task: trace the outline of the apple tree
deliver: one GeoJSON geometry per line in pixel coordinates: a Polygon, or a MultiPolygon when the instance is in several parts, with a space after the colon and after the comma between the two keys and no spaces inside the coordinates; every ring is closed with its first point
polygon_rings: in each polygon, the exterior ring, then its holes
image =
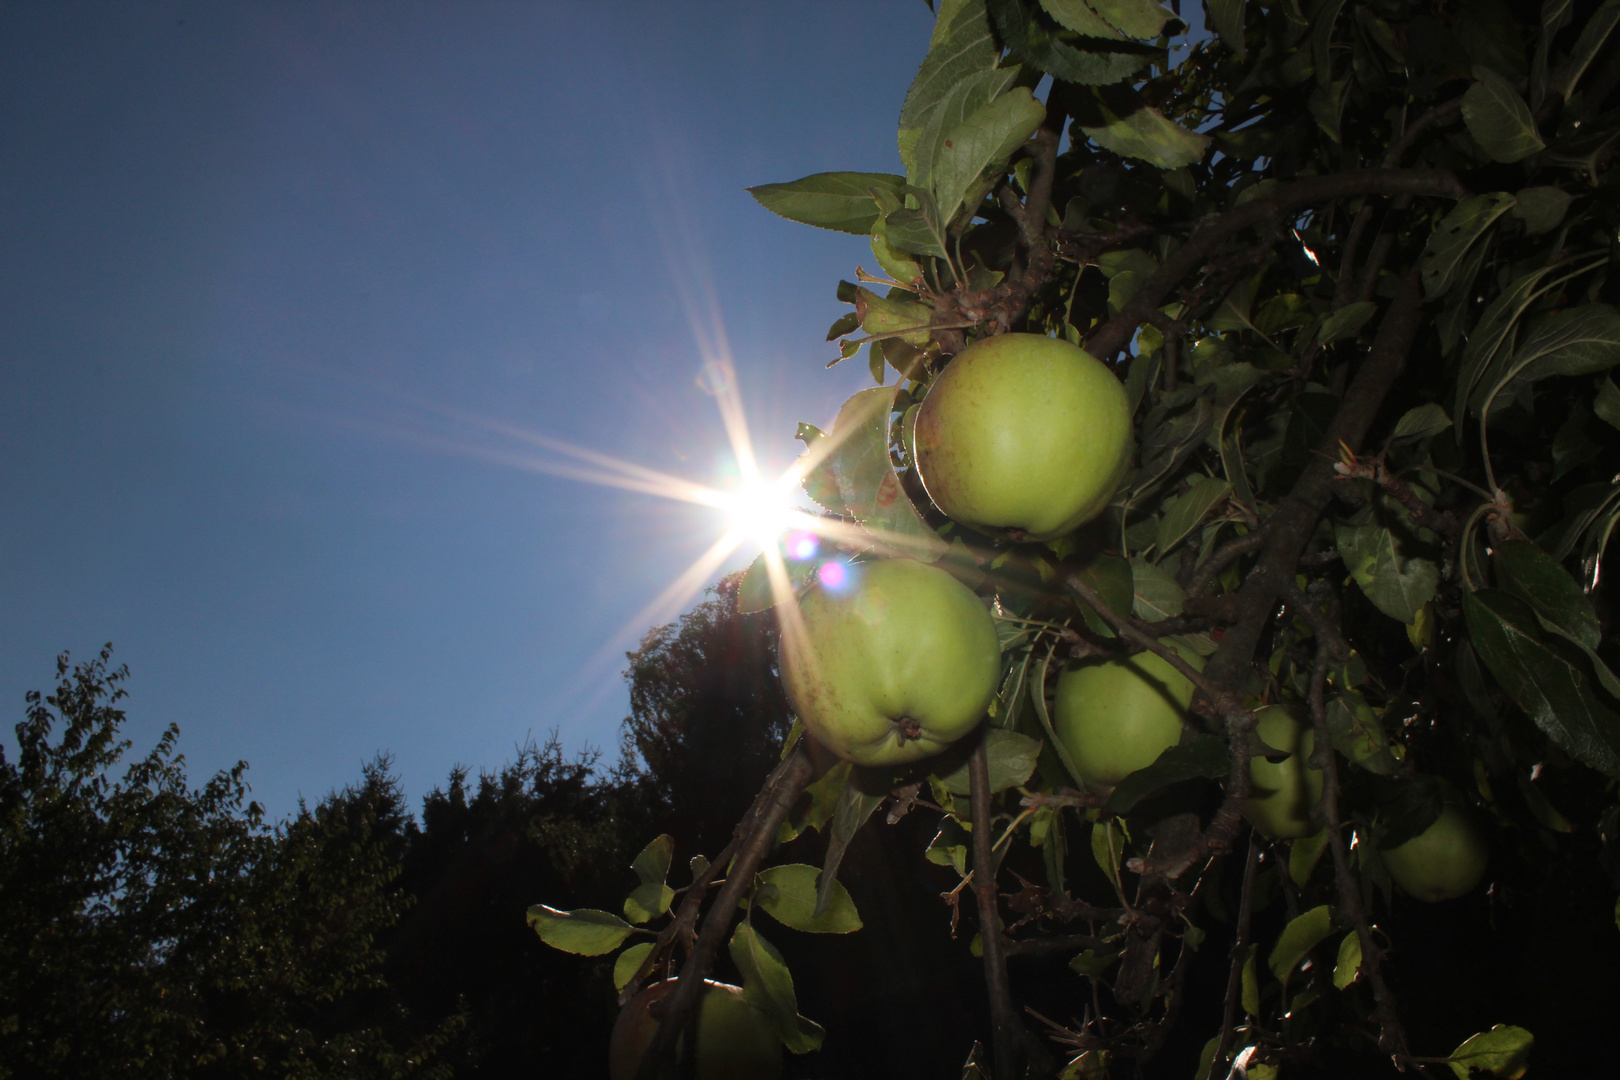
{"type": "MultiPolygon", "coordinates": [[[[802,425],[804,489],[823,508],[818,543],[766,553],[740,584],[740,604],[779,613],[785,689],[800,721],[729,844],[669,885],[673,845],[659,837],[642,852],[624,913],[530,909],[541,938],[575,953],[613,953],[622,1004],[658,975],[679,975],[650,1014],[660,1021],[632,1075],[674,1075],[709,974],[734,970],[762,1023],[792,1052],[813,1051],[823,1034],[799,1013],[791,976],[767,934],[856,931],[862,923],[836,875],[852,834],[911,813],[939,819],[928,857],[956,880],[939,911],[983,960],[992,1036],[965,1066],[978,1077],[1153,1075],[1151,1062],[1192,1024],[1198,1077],[1473,1070],[1513,1078],[1542,1053],[1516,1015],[1471,1014],[1461,1038],[1406,1023],[1422,1002],[1396,993],[1414,955],[1401,930],[1448,904],[1504,924],[1571,921],[1540,902],[1550,882],[1613,905],[1620,812],[1620,699],[1604,556],[1620,516],[1620,322],[1616,250],[1620,208],[1620,0],[1218,0],[1170,11],[1151,0],[944,0],[898,121],[900,173],[828,172],[750,189],[763,207],[791,220],[866,238],[829,336],[844,363],[863,355],[876,385],[850,399],[828,433],[802,425]],[[779,840],[817,829],[826,837],[822,865],[766,864],[779,840]],[[1067,956],[1069,989],[1033,1000],[1023,964],[1067,956]],[[978,600],[952,616],[916,597],[946,576],[978,600]],[[983,722],[932,721],[937,697],[971,708],[983,722]],[[931,575],[876,572],[897,559],[927,565],[931,575]]],[[[1586,932],[1615,935],[1610,915],[1586,932]]]]}

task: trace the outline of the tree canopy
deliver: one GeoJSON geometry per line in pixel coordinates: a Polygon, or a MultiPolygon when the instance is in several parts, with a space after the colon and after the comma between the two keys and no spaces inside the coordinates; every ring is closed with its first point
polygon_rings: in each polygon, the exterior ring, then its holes
{"type": "MultiPolygon", "coordinates": [[[[1620,719],[1605,552],[1620,515],[1620,364],[1614,155],[1620,144],[1616,0],[1420,4],[1397,0],[1211,0],[1197,29],[1153,0],[945,0],[897,122],[901,173],[827,172],[750,189],[764,208],[800,223],[865,237],[864,267],[837,286],[836,363],[864,353],[877,386],[851,398],[828,433],[802,424],[804,488],[825,510],[817,556],[767,551],[739,585],[739,608],[780,615],[783,665],[829,662],[811,614],[873,559],[912,558],[943,568],[978,593],[998,629],[1002,668],[981,729],[938,758],[893,768],[828,761],[814,734],[831,707],[813,702],[721,853],[672,878],[673,842],[657,837],[634,862],[641,881],[620,914],[536,905],[529,917],[543,941],[578,954],[613,954],[623,1003],[660,970],[681,970],[638,1076],[660,1075],[711,971],[735,979],[788,1051],[810,1055],[828,1042],[775,944],[780,931],[874,933],[837,878],[844,852],[867,822],[931,815],[929,859],[955,878],[943,907],[903,916],[960,925],[984,971],[987,1022],[959,1034],[966,1076],[1355,1075],[1428,1067],[1517,1077],[1530,1061],[1554,1071],[1600,1060],[1601,1010],[1612,1008],[1620,719]],[[952,453],[940,402],[983,343],[1013,333],[1072,343],[1117,379],[1132,428],[1110,502],[1052,527],[994,515],[1009,490],[1056,485],[1040,454],[948,474],[986,496],[950,491],[927,455],[952,453]],[[1096,671],[1153,671],[1173,709],[1170,735],[1122,775],[1102,778],[1074,732],[1099,706],[1096,671]],[[778,842],[824,832],[819,866],[790,861],[778,842]]],[[[1020,398],[1015,417],[1060,392],[1056,382],[1013,390],[1010,375],[975,392],[1020,398]]],[[[974,446],[1010,445],[1025,433],[1003,417],[974,446]]],[[[916,717],[889,714],[897,740],[918,737],[916,717]]]]}

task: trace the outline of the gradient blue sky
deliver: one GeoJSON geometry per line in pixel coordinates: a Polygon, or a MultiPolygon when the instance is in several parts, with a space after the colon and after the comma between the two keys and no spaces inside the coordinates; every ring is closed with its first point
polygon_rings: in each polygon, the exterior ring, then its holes
{"type": "Polygon", "coordinates": [[[921,0],[803,3],[208,3],[5,4],[0,10],[0,691],[7,749],[27,689],[48,686],[59,650],[87,658],[105,640],[132,669],[129,734],[142,751],[176,721],[193,780],[246,758],[255,795],[276,816],[356,778],[365,759],[390,750],[413,803],[457,764],[497,768],[528,735],[616,752],[624,653],[649,626],[644,609],[721,532],[718,514],[524,469],[513,458],[560,459],[499,429],[531,432],[711,484],[725,477],[729,456],[713,398],[703,389],[701,336],[723,322],[761,457],[779,469],[796,456],[795,422],[828,423],[842,399],[869,381],[862,360],[825,372],[835,279],[872,260],[860,239],[795,226],[761,210],[742,189],[832,168],[898,172],[893,120],[933,21],[921,0]]]}

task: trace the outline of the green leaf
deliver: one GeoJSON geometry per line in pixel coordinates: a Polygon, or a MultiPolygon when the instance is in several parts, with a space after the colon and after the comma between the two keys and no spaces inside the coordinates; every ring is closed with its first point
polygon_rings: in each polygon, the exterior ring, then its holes
{"type": "Polygon", "coordinates": [[[674,895],[673,890],[665,884],[673,850],[673,839],[667,833],[652,840],[637,856],[631,866],[640,880],[640,884],[624,902],[625,916],[633,923],[643,923],[668,911],[674,895]]]}
{"type": "Polygon", "coordinates": [[[1620,428],[1620,390],[1610,378],[1605,378],[1598,388],[1597,395],[1593,402],[1593,412],[1601,419],[1613,427],[1620,428]]]}
{"type": "Polygon", "coordinates": [[[1408,410],[1399,420],[1391,436],[1392,441],[1406,439],[1422,439],[1438,434],[1452,425],[1443,407],[1437,404],[1429,403],[1408,410]]]}
{"type": "Polygon", "coordinates": [[[1269,958],[1269,968],[1280,981],[1287,982],[1292,972],[1313,948],[1332,934],[1331,911],[1327,905],[1321,905],[1305,912],[1290,921],[1279,936],[1269,958]]]}
{"type": "MultiPolygon", "coordinates": [[[[1025,784],[1035,769],[1043,742],[999,727],[985,730],[985,738],[991,793],[997,793],[1025,784]]],[[[954,795],[965,796],[970,793],[969,766],[965,761],[949,773],[940,776],[941,784],[954,795]]]]}
{"type": "Polygon", "coordinates": [[[897,209],[887,214],[884,220],[885,235],[891,247],[906,253],[946,258],[947,233],[931,191],[908,186],[907,193],[918,206],[897,209]]]}
{"type": "Polygon", "coordinates": [[[1149,623],[1179,616],[1183,610],[1186,594],[1175,578],[1167,569],[1138,557],[1131,560],[1134,593],[1132,610],[1137,617],[1149,623]]]}
{"type": "Polygon", "coordinates": [[[873,388],[858,392],[841,407],[830,436],[832,448],[826,460],[838,484],[840,499],[847,509],[883,549],[927,561],[936,560],[948,547],[923,520],[904,490],[890,457],[891,409],[899,386],[873,388]]]}
{"type": "Polygon", "coordinates": [[[1170,17],[1170,12],[1151,0],[1092,0],[1093,7],[1110,25],[1129,37],[1140,39],[1151,39],[1159,36],[1165,23],[1170,17]]]}
{"type": "Polygon", "coordinates": [[[1545,144],[1537,132],[1534,120],[1526,103],[1508,80],[1491,68],[1476,65],[1474,72],[1476,80],[1463,97],[1461,109],[1468,131],[1493,160],[1504,163],[1514,163],[1543,149],[1545,144]]]}
{"type": "Polygon", "coordinates": [[[1125,36],[1084,0],[1040,0],[1040,6],[1060,25],[1081,35],[1108,40],[1125,36]]]}
{"type": "MultiPolygon", "coordinates": [[[[1125,559],[1107,554],[1092,555],[1076,572],[1075,576],[1095,591],[1111,612],[1122,618],[1129,618],[1133,608],[1134,590],[1132,564],[1125,559]]],[[[1116,637],[1114,629],[1085,602],[1081,600],[1080,605],[1087,625],[1092,631],[1106,637],[1116,637]]]]}
{"type": "Polygon", "coordinates": [[[615,960],[612,976],[615,989],[621,991],[628,985],[654,947],[653,942],[643,942],[631,946],[619,954],[615,960]]]}
{"type": "Polygon", "coordinates": [[[1303,889],[1308,882],[1327,845],[1327,834],[1325,829],[1312,835],[1294,840],[1289,847],[1289,876],[1297,888],[1303,889]]]}
{"type": "Polygon", "coordinates": [[[558,910],[538,903],[528,908],[527,921],[543,942],[562,951],[588,956],[601,955],[614,951],[634,931],[634,927],[609,912],[594,909],[558,910]]]}
{"type": "Polygon", "coordinates": [[[1123,825],[1114,817],[1094,823],[1091,833],[1091,847],[1095,862],[1112,884],[1117,894],[1123,896],[1120,862],[1123,854],[1126,840],[1123,825]]]}
{"type": "Polygon", "coordinates": [[[1551,186],[1537,186],[1520,189],[1516,194],[1517,202],[1512,214],[1524,221],[1526,235],[1539,235],[1550,231],[1562,221],[1573,196],[1559,187],[1551,186]]]}
{"type": "Polygon", "coordinates": [[[744,997],[769,1018],[773,1031],[788,1049],[796,1055],[820,1049],[824,1033],[820,1026],[799,1015],[792,977],[779,951],[758,933],[749,922],[745,921],[737,926],[728,946],[731,957],[743,977],[744,997]]]}
{"type": "Polygon", "coordinates": [[[1113,813],[1128,814],[1141,799],[1169,785],[1193,778],[1222,778],[1229,773],[1229,757],[1225,738],[1211,734],[1201,733],[1183,737],[1183,741],[1162,751],[1153,763],[1122,778],[1111,794],[1106,805],[1113,813]]]}
{"type": "Polygon", "coordinates": [[[748,566],[738,586],[736,604],[739,613],[750,613],[768,610],[778,602],[771,587],[768,564],[762,551],[748,566]]]}
{"type": "Polygon", "coordinates": [[[1479,658],[1511,698],[1558,745],[1576,759],[1612,777],[1620,777],[1620,715],[1598,691],[1584,656],[1560,638],[1547,639],[1532,608],[1504,590],[1485,589],[1463,596],[1463,606],[1469,634],[1479,658]]]}
{"type": "Polygon", "coordinates": [[[1372,300],[1347,304],[1331,313],[1319,324],[1315,337],[1317,345],[1325,346],[1339,340],[1353,336],[1372,318],[1376,311],[1377,305],[1372,300]]]}
{"type": "Polygon", "coordinates": [[[900,129],[921,127],[930,111],[937,107],[957,84],[974,73],[995,66],[1001,51],[993,36],[983,0],[971,0],[942,10],[941,18],[935,29],[933,42],[906,95],[899,119],[900,129]]]}
{"type": "Polygon", "coordinates": [[[1477,1034],[1464,1041],[1450,1056],[1448,1063],[1460,1080],[1470,1080],[1471,1070],[1478,1069],[1508,1080],[1517,1080],[1525,1074],[1534,1037],[1528,1030],[1516,1026],[1496,1025],[1488,1031],[1477,1034]]]}
{"type": "Polygon", "coordinates": [[[1181,495],[1165,501],[1163,514],[1159,521],[1156,547],[1162,557],[1172,551],[1190,534],[1201,525],[1205,517],[1228,497],[1232,489],[1230,482],[1212,477],[1199,475],[1192,478],[1188,490],[1181,495]]]}
{"type": "Polygon", "coordinates": [[[1534,611],[1544,628],[1560,634],[1585,647],[1595,649],[1601,641],[1602,630],[1592,604],[1580,586],[1557,561],[1532,542],[1525,540],[1509,540],[1493,546],[1492,560],[1498,585],[1527,603],[1534,611]]]}
{"type": "Polygon", "coordinates": [[[1168,119],[1156,109],[1146,105],[1138,95],[1124,86],[1092,90],[1091,101],[1083,103],[1076,111],[1076,120],[1089,138],[1100,146],[1121,156],[1139,159],[1163,169],[1176,169],[1196,163],[1202,159],[1211,140],[1209,136],[1191,131],[1168,119]]]}
{"type": "Polygon", "coordinates": [[[1620,18],[1620,0],[1608,0],[1591,17],[1583,28],[1566,62],[1551,76],[1549,88],[1567,100],[1570,96],[1580,78],[1592,61],[1620,18]]]}
{"type": "Polygon", "coordinates": [[[1362,961],[1362,950],[1359,935],[1352,929],[1341,942],[1333,974],[1332,981],[1335,988],[1342,991],[1354,983],[1358,976],[1362,961]]]}
{"type": "Polygon", "coordinates": [[[970,216],[976,208],[984,190],[980,177],[987,172],[998,173],[1011,153],[1031,137],[1045,118],[1046,110],[1027,87],[1016,87],[974,111],[949,131],[938,150],[932,172],[932,186],[942,221],[949,225],[965,210],[970,216]]]}
{"type": "Polygon", "coordinates": [[[867,334],[876,335],[902,333],[899,339],[917,347],[927,346],[930,334],[929,323],[933,309],[922,302],[894,297],[881,296],[861,286],[857,291],[857,311],[861,327],[867,334]]]}
{"type": "Polygon", "coordinates": [[[843,315],[831,325],[825,339],[829,342],[841,337],[848,335],[860,327],[860,319],[856,313],[851,312],[843,315]]]}
{"type": "Polygon", "coordinates": [[[758,907],[790,928],[805,932],[847,934],[862,928],[862,923],[847,889],[835,880],[829,905],[820,914],[816,914],[818,868],[805,864],[787,864],[768,868],[756,876],[760,884],[774,887],[775,893],[768,895],[765,889],[756,902],[758,907]]]}
{"type": "Polygon", "coordinates": [[[1360,694],[1351,689],[1338,694],[1328,705],[1326,717],[1333,747],[1350,761],[1371,772],[1386,776],[1395,773],[1397,764],[1394,751],[1377,713],[1360,694]]]}
{"type": "Polygon", "coordinates": [[[1058,40],[1036,21],[1024,0],[988,0],[989,10],[996,27],[1013,57],[1063,81],[1083,86],[1109,85],[1115,83],[1139,70],[1153,58],[1154,52],[1082,50],[1058,40]]]}
{"type": "Polygon", "coordinates": [[[1426,296],[1432,299],[1442,294],[1450,287],[1463,257],[1477,240],[1505,213],[1515,205],[1515,197],[1505,191],[1476,196],[1459,202],[1435,227],[1420,258],[1421,274],[1426,296]]]}
{"type": "Polygon", "coordinates": [[[1256,961],[1258,952],[1258,944],[1252,944],[1247,947],[1241,974],[1241,1003],[1246,1015],[1258,1017],[1260,1013],[1260,1005],[1259,986],[1256,961]]]}
{"type": "Polygon", "coordinates": [[[1206,0],[1210,23],[1222,42],[1233,54],[1235,59],[1242,61],[1246,54],[1245,37],[1245,0],[1206,0]]]}
{"type": "MultiPolygon", "coordinates": [[[[1557,267],[1549,265],[1529,272],[1514,280],[1481,314],[1464,348],[1453,413],[1459,417],[1463,416],[1474,393],[1475,386],[1499,363],[1504,367],[1513,350],[1513,336],[1519,319],[1542,290],[1537,288],[1543,278],[1557,267]]],[[[1456,438],[1461,441],[1462,429],[1459,425],[1456,438]]]]}
{"type": "Polygon", "coordinates": [[[1078,974],[1087,977],[1100,976],[1119,960],[1119,951],[1101,952],[1094,949],[1087,949],[1073,958],[1068,966],[1078,974]]]}
{"type": "Polygon", "coordinates": [[[1620,315],[1606,304],[1594,303],[1542,317],[1534,323],[1504,369],[1494,383],[1481,382],[1481,392],[1476,394],[1475,409],[1481,415],[1486,414],[1495,398],[1505,393],[1510,397],[1517,386],[1555,375],[1575,376],[1600,372],[1620,362],[1620,315]]]}
{"type": "Polygon", "coordinates": [[[874,186],[898,192],[904,187],[904,177],[888,174],[847,172],[830,172],[811,175],[793,182],[759,185],[746,190],[765,208],[789,220],[831,230],[863,235],[869,234],[878,218],[878,205],[870,192],[874,186]]]}
{"type": "Polygon", "coordinates": [[[936,166],[953,132],[978,110],[986,106],[1013,87],[1020,74],[1020,68],[1015,65],[1007,68],[989,68],[970,75],[955,85],[928,115],[926,121],[918,130],[917,139],[908,164],[908,175],[911,186],[933,190],[936,166]]]}
{"type": "Polygon", "coordinates": [[[866,789],[872,779],[870,772],[852,766],[840,791],[832,816],[827,850],[817,888],[816,915],[829,909],[835,893],[837,870],[853,837],[887,796],[887,789],[881,788],[874,793],[866,789]]]}
{"type": "Polygon", "coordinates": [[[1420,558],[1402,559],[1394,536],[1389,530],[1376,525],[1353,527],[1340,525],[1335,528],[1335,542],[1352,577],[1372,603],[1386,614],[1406,624],[1413,624],[1419,611],[1435,594],[1439,581],[1439,570],[1431,561],[1420,558]]]}

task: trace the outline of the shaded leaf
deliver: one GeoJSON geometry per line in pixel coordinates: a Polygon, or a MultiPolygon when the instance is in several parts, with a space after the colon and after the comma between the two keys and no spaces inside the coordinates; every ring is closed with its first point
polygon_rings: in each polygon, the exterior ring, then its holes
{"type": "Polygon", "coordinates": [[[852,766],[847,774],[832,815],[828,846],[817,888],[816,914],[823,912],[831,905],[835,892],[837,870],[852,838],[887,796],[887,792],[880,787],[875,793],[867,791],[865,786],[871,779],[867,771],[852,766]]]}
{"type": "Polygon", "coordinates": [[[1347,304],[1328,315],[1318,327],[1315,337],[1318,345],[1324,346],[1345,338],[1354,336],[1371,318],[1375,314],[1377,305],[1369,300],[1347,304]]]}
{"type": "Polygon", "coordinates": [[[1108,808],[1117,813],[1128,813],[1142,798],[1171,784],[1194,778],[1223,778],[1229,772],[1229,759],[1226,740],[1213,734],[1200,733],[1184,737],[1181,742],[1162,751],[1153,763],[1124,777],[1114,789],[1107,802],[1108,808]]]}
{"type": "Polygon", "coordinates": [[[1209,21],[1223,43],[1239,61],[1243,60],[1246,52],[1245,39],[1245,0],[1208,0],[1209,21]]]}
{"type": "Polygon", "coordinates": [[[1492,559],[1498,584],[1530,606],[1546,629],[1556,632],[1587,648],[1596,648],[1601,641],[1602,630],[1591,602],[1579,585],[1558,562],[1532,542],[1524,540],[1509,540],[1493,546],[1492,559]]]}
{"type": "Polygon", "coordinates": [[[1325,829],[1312,835],[1294,840],[1289,847],[1289,876],[1297,888],[1304,888],[1309,880],[1327,845],[1327,834],[1325,829]]]}
{"type": "Polygon", "coordinates": [[[890,174],[846,172],[830,172],[811,175],[792,182],[761,185],[746,189],[765,208],[789,220],[831,230],[864,235],[869,234],[878,218],[879,208],[871,193],[872,187],[881,187],[898,193],[904,186],[905,178],[890,174]]]}
{"type": "Polygon", "coordinates": [[[1359,935],[1352,929],[1341,942],[1332,978],[1335,989],[1343,990],[1350,986],[1358,977],[1363,955],[1359,935]]]}
{"type": "Polygon", "coordinates": [[[1580,78],[1592,61],[1620,18],[1620,0],[1607,0],[1590,18],[1582,30],[1568,58],[1550,78],[1549,89],[1568,100],[1580,78]]]}
{"type": "Polygon", "coordinates": [[[805,932],[845,934],[861,929],[862,924],[852,899],[843,885],[835,881],[827,908],[817,914],[817,883],[820,871],[815,867],[804,864],[785,864],[768,868],[756,876],[760,884],[774,887],[774,893],[764,889],[756,901],[758,907],[790,928],[805,932]]]}
{"type": "Polygon", "coordinates": [[[1494,382],[1482,381],[1473,403],[1476,414],[1485,415],[1498,395],[1505,394],[1511,398],[1514,387],[1555,375],[1573,376],[1600,372],[1620,362],[1620,315],[1606,304],[1587,304],[1576,308],[1542,317],[1535,322],[1494,382]]]}
{"type": "Polygon", "coordinates": [[[738,613],[751,613],[769,610],[778,602],[771,587],[769,569],[763,551],[750,563],[738,585],[736,600],[738,613]]]}
{"type": "Polygon", "coordinates": [[[1505,192],[1496,192],[1462,200],[1436,224],[1420,259],[1422,279],[1426,296],[1432,299],[1444,293],[1451,286],[1463,257],[1477,240],[1505,213],[1515,205],[1515,196],[1505,192]]]}
{"type": "Polygon", "coordinates": [[[1470,637],[1481,661],[1514,702],[1560,747],[1578,760],[1613,777],[1620,777],[1620,715],[1599,693],[1584,657],[1577,649],[1558,638],[1547,638],[1530,606],[1503,590],[1485,589],[1463,596],[1463,606],[1470,637]]]}
{"type": "Polygon", "coordinates": [[[974,73],[995,66],[1001,50],[995,42],[982,0],[970,0],[940,13],[944,17],[949,10],[949,24],[942,21],[936,25],[933,42],[909,88],[899,117],[899,126],[903,129],[921,127],[930,111],[938,106],[958,83],[974,73]]]}
{"type": "Polygon", "coordinates": [[[1191,533],[1201,525],[1205,517],[1231,494],[1232,486],[1229,482],[1208,476],[1199,475],[1193,477],[1186,492],[1165,502],[1162,516],[1159,521],[1156,545],[1161,557],[1174,549],[1191,533]]]}
{"type": "MultiPolygon", "coordinates": [[[[1035,769],[1043,743],[1010,730],[989,727],[984,734],[991,792],[996,793],[1025,784],[1035,769]]],[[[943,786],[954,795],[965,796],[970,793],[969,764],[965,761],[955,769],[939,778],[943,786]]]]}
{"type": "Polygon", "coordinates": [[[729,950],[732,959],[743,977],[744,997],[768,1017],[774,1032],[790,1051],[798,1055],[820,1049],[824,1033],[820,1026],[799,1015],[792,977],[779,951],[758,933],[748,921],[740,922],[730,939],[729,950]]]}
{"type": "Polygon", "coordinates": [[[1188,130],[1165,117],[1161,112],[1144,104],[1139,95],[1123,87],[1114,87],[1105,91],[1093,90],[1090,102],[1076,111],[1076,119],[1089,139],[1120,156],[1139,159],[1164,169],[1176,169],[1193,164],[1201,160],[1211,140],[1209,136],[1188,130]]]}
{"type": "Polygon", "coordinates": [[[837,482],[840,498],[849,511],[883,548],[928,561],[939,558],[947,546],[923,520],[904,490],[890,457],[891,413],[897,387],[875,387],[854,394],[840,410],[831,433],[832,449],[826,459],[837,482]]]}
{"type": "Polygon", "coordinates": [[[982,196],[981,175],[989,171],[998,171],[1013,151],[1033,135],[1045,117],[1046,109],[1026,87],[1016,87],[977,109],[949,131],[938,151],[932,171],[932,185],[942,222],[949,224],[965,209],[971,215],[982,196]]]}
{"type": "Polygon", "coordinates": [[[1152,0],[1092,0],[1093,7],[1111,26],[1130,37],[1141,39],[1157,38],[1171,13],[1152,0]]]}
{"type": "Polygon", "coordinates": [[[1418,558],[1402,559],[1394,536],[1389,530],[1376,525],[1353,527],[1340,525],[1335,528],[1335,541],[1348,571],[1370,601],[1386,614],[1406,624],[1413,623],[1424,604],[1433,598],[1439,581],[1439,568],[1427,559],[1418,558]]]}
{"type": "Polygon", "coordinates": [[[617,916],[597,909],[557,910],[541,903],[528,908],[527,921],[543,942],[562,951],[583,955],[602,955],[613,951],[634,931],[634,927],[617,916]]]}
{"type": "Polygon", "coordinates": [[[1573,196],[1562,189],[1554,186],[1537,186],[1520,189],[1516,194],[1517,203],[1512,213],[1523,221],[1526,234],[1531,236],[1546,233],[1555,227],[1563,220],[1573,196]]]}
{"type": "Polygon", "coordinates": [[[1290,921],[1279,936],[1269,958],[1269,968],[1280,981],[1287,982],[1291,973],[1314,947],[1332,934],[1331,911],[1327,905],[1322,905],[1305,912],[1290,921]]]}
{"type": "Polygon", "coordinates": [[[1418,439],[1429,437],[1439,433],[1452,425],[1443,407],[1430,403],[1410,409],[1400,418],[1391,436],[1391,440],[1418,439]]]}
{"type": "MultiPolygon", "coordinates": [[[[1513,337],[1517,322],[1523,313],[1540,293],[1538,287],[1542,279],[1557,267],[1550,265],[1529,272],[1514,280],[1481,314],[1464,347],[1453,412],[1459,418],[1463,416],[1477,383],[1496,365],[1499,355],[1504,363],[1513,350],[1513,337]]],[[[1459,425],[1456,438],[1461,441],[1462,429],[1459,425]]]]}
{"type": "Polygon", "coordinates": [[[1081,35],[1105,39],[1116,39],[1125,36],[1084,0],[1040,0],[1040,6],[1060,25],[1081,35]]]}
{"type": "Polygon", "coordinates": [[[1061,80],[1083,86],[1110,85],[1137,71],[1153,58],[1149,52],[1101,51],[1083,50],[1067,44],[1054,37],[1034,19],[1024,0],[988,0],[988,7],[996,28],[1013,57],[1061,80]]]}
{"type": "Polygon", "coordinates": [[[1489,67],[1475,67],[1476,81],[1464,95],[1461,108],[1469,132],[1493,160],[1505,163],[1516,162],[1544,148],[1528,106],[1510,82],[1502,75],[1489,67]]]}

